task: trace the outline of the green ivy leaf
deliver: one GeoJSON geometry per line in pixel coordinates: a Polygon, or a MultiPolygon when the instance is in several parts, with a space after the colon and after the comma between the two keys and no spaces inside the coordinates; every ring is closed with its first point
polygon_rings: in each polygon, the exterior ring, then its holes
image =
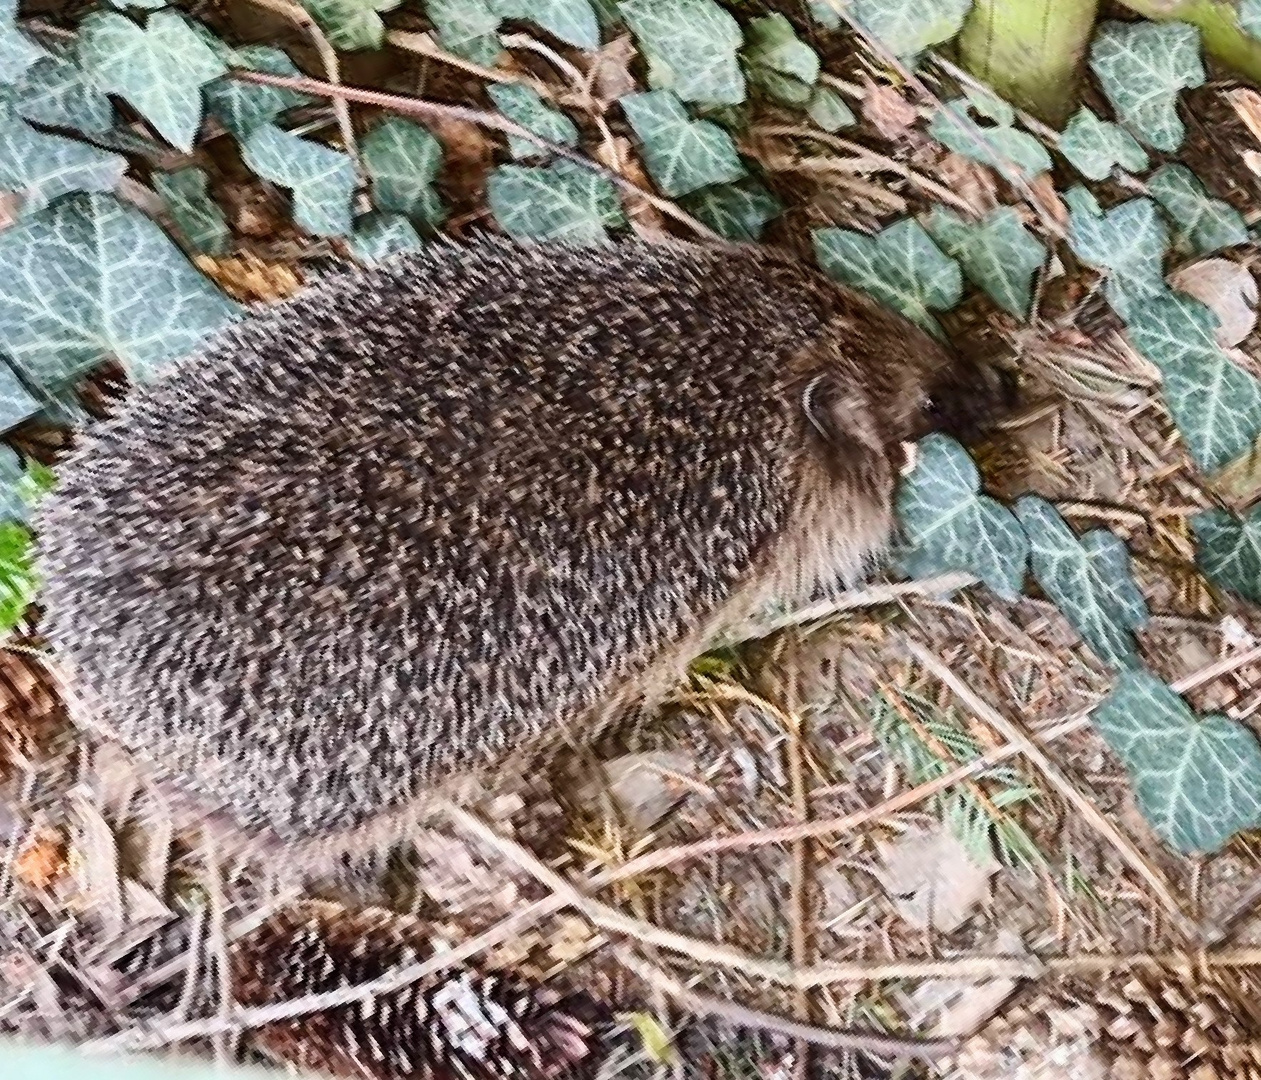
{"type": "Polygon", "coordinates": [[[150,15],[143,29],[123,15],[111,12],[90,13],[80,25],[78,59],[100,88],[126,99],[170,144],[189,152],[203,116],[202,86],[225,73],[227,67],[178,11],[164,10],[150,15]]]}
{"type": "MultiPolygon", "coordinates": [[[[579,129],[566,114],[548,105],[537,91],[531,87],[520,84],[494,84],[488,87],[488,93],[501,112],[508,118],[549,142],[570,147],[577,146],[579,139],[579,129]]],[[[509,146],[514,158],[521,161],[538,160],[549,156],[546,150],[522,137],[509,135],[509,146]]]]}
{"type": "Polygon", "coordinates": [[[16,26],[17,0],[0,0],[0,84],[13,84],[38,60],[48,54],[46,50],[27,36],[16,26]]]}
{"type": "Polygon", "coordinates": [[[1174,225],[1174,242],[1177,247],[1202,255],[1248,242],[1249,236],[1243,216],[1225,201],[1211,197],[1196,175],[1184,165],[1169,164],[1162,167],[1148,179],[1147,185],[1152,195],[1164,209],[1174,225]]]}
{"type": "Polygon", "coordinates": [[[117,358],[136,381],[145,382],[165,361],[192,351],[206,336],[233,315],[238,308],[196,270],[162,230],[142,214],[107,195],[89,194],[67,197],[0,233],[0,275],[7,285],[0,293],[0,346],[31,385],[55,389],[109,357],[117,358]]]}
{"type": "MultiPolygon", "coordinates": [[[[0,523],[26,522],[29,516],[33,500],[26,470],[21,455],[6,444],[0,444],[0,523]]],[[[0,586],[1,594],[4,586],[0,586]]],[[[0,606],[4,600],[0,598],[0,606]]]]}
{"type": "Polygon", "coordinates": [[[1149,300],[1168,292],[1163,275],[1163,258],[1169,242],[1167,232],[1154,202],[1146,198],[1131,199],[1103,213],[1094,197],[1083,187],[1075,187],[1064,194],[1064,201],[1070,210],[1069,243],[1078,258],[1107,275],[1104,285],[1105,294],[1112,307],[1127,321],[1149,300]]]}
{"type": "Polygon", "coordinates": [[[1103,91],[1121,119],[1142,141],[1159,150],[1170,152],[1180,147],[1185,130],[1176,110],[1179,90],[1201,86],[1206,78],[1200,54],[1199,30],[1180,22],[1156,23],[1143,20],[1132,22],[1106,21],[1096,32],[1090,51],[1090,63],[1103,91]]]}
{"type": "Polygon", "coordinates": [[[840,13],[844,5],[844,0],[808,0],[808,7],[811,17],[824,28],[830,30],[839,30],[844,23],[840,13]]]}
{"type": "Polygon", "coordinates": [[[24,196],[22,212],[27,213],[41,209],[51,201],[68,192],[79,191],[111,191],[128,168],[126,158],[74,140],[38,131],[20,118],[9,104],[0,102],[0,191],[20,193],[24,196]]]}
{"type": "Polygon", "coordinates": [[[398,117],[391,117],[378,124],[361,142],[361,156],[364,167],[372,182],[372,199],[376,208],[405,215],[425,231],[436,231],[446,215],[441,199],[433,185],[442,165],[442,146],[438,139],[420,125],[398,117]]]}
{"type": "Polygon", "coordinates": [[[737,54],[743,43],[743,35],[737,21],[713,0],[623,0],[618,6],[651,66],[650,86],[672,89],[682,101],[718,104],[737,104],[745,99],[746,89],[737,54]]]}
{"type": "Polygon", "coordinates": [[[825,131],[834,132],[853,125],[857,122],[857,118],[841,96],[829,87],[820,86],[815,88],[807,104],[807,113],[814,122],[825,131]]]}
{"type": "MultiPolygon", "coordinates": [[[[255,85],[226,76],[210,83],[205,89],[206,108],[239,140],[244,140],[257,128],[270,124],[290,109],[313,100],[308,96],[287,88],[255,85]]],[[[225,49],[224,60],[229,66],[282,76],[297,76],[301,74],[287,54],[273,46],[251,45],[235,49],[225,49]]]]}
{"type": "Polygon", "coordinates": [[[630,94],[618,99],[624,114],[641,141],[645,166],[658,187],[669,197],[684,195],[709,185],[737,180],[747,174],[730,135],[713,122],[691,119],[677,96],[670,91],[657,90],[630,94]]]}
{"type": "Polygon", "coordinates": [[[351,232],[350,204],[356,184],[355,166],[347,154],[281,130],[272,124],[255,129],[241,146],[242,159],[258,176],[291,190],[294,220],[301,227],[316,236],[345,236],[351,232]]]}
{"type": "Polygon", "coordinates": [[[1161,370],[1166,404],[1197,465],[1207,472],[1216,471],[1245,452],[1261,432],[1261,382],[1230,359],[1217,344],[1214,333],[1218,320],[1207,307],[1185,294],[1166,292],[1135,307],[1126,329],[1134,347],[1161,370]]]}
{"type": "Polygon", "coordinates": [[[971,0],[851,0],[848,10],[849,16],[895,55],[902,58],[912,58],[925,49],[953,38],[959,31],[971,6],[971,0]]]}
{"type": "Polygon", "coordinates": [[[1241,518],[1220,509],[1211,509],[1191,517],[1191,524],[1197,539],[1197,562],[1210,581],[1251,601],[1261,603],[1261,505],[1241,518]]]}
{"type": "Polygon", "coordinates": [[[973,573],[1004,599],[1014,599],[1021,593],[1028,557],[1028,540],[1013,514],[997,501],[980,493],[980,474],[966,450],[954,440],[942,434],[933,434],[919,441],[916,466],[900,482],[895,503],[906,549],[898,555],[903,568],[913,577],[920,578],[957,570],[973,573]]]}
{"type": "Polygon", "coordinates": [[[44,405],[31,395],[14,370],[0,356],[0,431],[7,431],[40,412],[44,405]]]}
{"type": "Polygon", "coordinates": [[[772,99],[785,105],[802,106],[810,102],[820,71],[820,60],[814,49],[798,38],[792,25],[784,15],[777,13],[752,19],[748,27],[748,43],[743,53],[749,79],[764,90],[772,99]]]}
{"type": "Polygon", "coordinates": [[[49,55],[35,62],[16,83],[13,104],[19,114],[27,120],[53,127],[69,128],[89,134],[101,134],[113,126],[113,108],[108,97],[97,89],[85,71],[71,58],[58,55],[49,55]]]}
{"type": "Polygon", "coordinates": [[[783,203],[758,180],[750,177],[734,183],[714,185],[684,197],[681,201],[686,210],[725,238],[735,241],[754,241],[759,240],[766,224],[783,212],[783,203]]]}
{"type": "Polygon", "coordinates": [[[515,238],[527,240],[560,240],[575,244],[590,244],[607,242],[606,228],[624,224],[625,220],[615,187],[606,178],[573,162],[558,160],[545,167],[498,166],[487,180],[488,201],[496,221],[504,231],[515,238]]]}
{"type": "Polygon", "coordinates": [[[948,310],[958,303],[962,295],[962,274],[958,264],[942,252],[922,225],[909,217],[891,225],[875,236],[839,228],[815,229],[813,240],[816,257],[822,269],[838,281],[861,290],[898,311],[939,337],[943,332],[931,312],[948,310]]]}
{"type": "Polygon", "coordinates": [[[1113,667],[1134,667],[1140,663],[1132,633],[1146,624],[1148,616],[1146,603],[1131,575],[1128,552],[1122,542],[1105,528],[1088,532],[1079,539],[1051,504],[1036,496],[1024,496],[1016,502],[1015,513],[1030,542],[1030,559],[1034,578],[1100,660],[1113,667]]]}
{"type": "Polygon", "coordinates": [[[1237,15],[1238,23],[1241,30],[1254,37],[1261,37],[1261,0],[1239,0],[1237,15]]]}
{"type": "Polygon", "coordinates": [[[221,209],[208,195],[208,174],[194,165],[168,173],[155,173],[152,178],[154,188],[166,203],[173,220],[194,252],[218,255],[231,250],[232,240],[227,220],[221,209]]]}
{"type": "Polygon", "coordinates": [[[385,27],[379,13],[390,11],[397,7],[401,0],[302,0],[303,5],[324,31],[329,43],[336,49],[347,51],[380,49],[384,43],[385,27]]]}
{"type": "Polygon", "coordinates": [[[423,246],[423,242],[408,218],[402,214],[374,211],[356,221],[350,245],[354,257],[363,264],[370,265],[397,253],[418,250],[423,246]]]}
{"type": "Polygon", "coordinates": [[[1069,121],[1060,137],[1059,150],[1072,165],[1086,178],[1098,181],[1108,178],[1114,167],[1118,166],[1132,173],[1146,169],[1149,162],[1148,154],[1132,135],[1119,125],[1101,119],[1089,108],[1083,106],[1069,121]]]}
{"type": "Polygon", "coordinates": [[[424,0],[425,13],[435,30],[442,45],[452,53],[485,66],[493,66],[503,49],[497,31],[501,20],[486,0],[424,0]]]}
{"type": "Polygon", "coordinates": [[[0,631],[8,631],[17,626],[38,591],[39,579],[35,569],[33,535],[27,527],[17,522],[0,523],[0,631]]]}
{"type": "Polygon", "coordinates": [[[1112,692],[1094,712],[1093,723],[1127,769],[1140,810],[1159,836],[1183,853],[1209,853],[1220,849],[1237,831],[1261,825],[1261,746],[1245,726],[1217,713],[1198,718],[1182,698],[1149,671],[1129,671],[1122,674],[1112,692]]]}
{"type": "Polygon", "coordinates": [[[490,0],[491,9],[502,18],[531,22],[562,41],[581,49],[594,50],[600,46],[600,29],[596,12],[589,0],[490,0]]]}
{"type": "MultiPolygon", "coordinates": [[[[1052,161],[1044,145],[1032,136],[1007,124],[983,125],[976,117],[969,124],[963,98],[946,103],[934,115],[928,129],[930,135],[948,148],[970,159],[994,168],[1004,176],[1014,171],[1027,180],[1052,169],[1052,161]]],[[[971,99],[968,104],[975,109],[977,100],[971,99]]]]}
{"type": "Polygon", "coordinates": [[[1025,318],[1030,307],[1033,276],[1046,260],[1047,250],[1024,225],[1018,212],[1012,206],[1002,206],[991,212],[981,222],[970,222],[949,210],[937,206],[928,217],[925,225],[934,240],[951,258],[957,259],[968,279],[981,288],[1000,306],[1020,319],[1025,318]]]}

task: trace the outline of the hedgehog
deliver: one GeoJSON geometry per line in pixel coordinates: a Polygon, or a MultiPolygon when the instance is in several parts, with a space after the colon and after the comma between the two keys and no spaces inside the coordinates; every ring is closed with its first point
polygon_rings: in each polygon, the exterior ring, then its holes
{"type": "Polygon", "coordinates": [[[235,320],[89,432],[64,468],[39,522],[47,636],[88,725],[129,748],[152,777],[202,823],[288,851],[342,851],[395,835],[459,777],[501,775],[528,750],[592,738],[620,716],[660,696],[714,637],[774,602],[791,604],[861,580],[894,532],[893,496],[909,443],[933,429],[963,435],[1011,397],[1010,379],[958,355],[926,330],[800,262],[766,248],[634,242],[591,248],[486,238],[461,245],[445,242],[321,280],[300,295],[235,320]]]}

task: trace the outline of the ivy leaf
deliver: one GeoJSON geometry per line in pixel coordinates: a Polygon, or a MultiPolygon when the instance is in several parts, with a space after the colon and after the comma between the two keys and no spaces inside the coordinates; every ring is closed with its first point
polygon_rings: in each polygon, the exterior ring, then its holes
{"type": "Polygon", "coordinates": [[[545,167],[498,166],[487,180],[488,201],[496,221],[504,231],[515,238],[529,240],[560,240],[576,244],[590,244],[607,242],[606,228],[624,224],[625,220],[615,187],[606,178],[571,161],[559,160],[545,167]]]}
{"type": "Polygon", "coordinates": [[[501,20],[486,0],[424,0],[425,13],[435,30],[442,45],[452,53],[485,66],[493,66],[503,49],[497,31],[501,20]]]}
{"type": "Polygon", "coordinates": [[[959,262],[969,280],[980,287],[999,305],[1022,320],[1030,307],[1033,276],[1046,259],[1046,249],[1025,226],[1014,207],[1002,206],[991,212],[981,222],[970,222],[943,207],[935,208],[926,221],[927,230],[943,251],[959,262]]]}
{"type": "Polygon", "coordinates": [[[100,88],[126,99],[170,144],[189,152],[203,115],[202,85],[226,73],[226,65],[181,15],[171,9],[152,13],[143,29],[121,14],[100,11],[86,16],[79,30],[79,61],[100,88]]]}
{"type": "MultiPolygon", "coordinates": [[[[29,479],[21,455],[6,444],[0,444],[0,522],[7,524],[17,521],[27,521],[33,500],[31,496],[29,479]]],[[[0,598],[0,606],[4,600],[0,598]]]]}
{"type": "Polygon", "coordinates": [[[743,53],[749,80],[759,86],[774,100],[786,105],[803,106],[810,102],[820,71],[820,60],[814,49],[799,39],[791,23],[783,14],[776,13],[750,20],[748,43],[743,53]]]}
{"type": "Polygon", "coordinates": [[[676,95],[671,91],[657,90],[627,95],[619,99],[624,114],[641,141],[645,165],[657,186],[669,197],[684,195],[709,185],[733,181],[747,175],[730,135],[713,122],[691,119],[676,95]]]}
{"type": "Polygon", "coordinates": [[[301,227],[316,236],[345,236],[351,232],[350,204],[356,183],[354,164],[347,154],[281,130],[273,125],[265,125],[254,130],[241,146],[242,157],[248,167],[259,176],[292,191],[293,220],[301,227]]]}
{"type": "Polygon", "coordinates": [[[1094,712],[1094,725],[1127,769],[1140,810],[1159,836],[1183,853],[1209,853],[1220,849],[1236,832],[1261,824],[1261,747],[1247,727],[1218,713],[1199,718],[1179,695],[1148,671],[1123,672],[1112,692],[1094,712]]]}
{"type": "MultiPolygon", "coordinates": [[[[1004,176],[1014,171],[1027,180],[1052,169],[1052,161],[1046,147],[1032,136],[1005,123],[985,126],[976,119],[968,121],[966,99],[960,98],[944,104],[933,116],[928,129],[930,135],[948,148],[970,159],[995,169],[1004,176]]],[[[968,102],[974,109],[977,101],[974,97],[968,102]]],[[[1007,104],[991,94],[995,101],[1007,104]]]]}
{"type": "Polygon", "coordinates": [[[0,190],[24,195],[22,213],[40,210],[51,201],[68,192],[79,191],[110,191],[115,187],[128,165],[125,158],[74,140],[42,132],[30,126],[15,113],[11,105],[0,103],[0,190]]]}
{"type": "Polygon", "coordinates": [[[1191,524],[1197,540],[1197,562],[1204,573],[1214,584],[1254,602],[1261,602],[1261,506],[1257,506],[1241,519],[1222,509],[1211,509],[1191,517],[1191,524]]]}
{"type": "Polygon", "coordinates": [[[1237,12],[1238,27],[1245,33],[1254,37],[1261,37],[1261,0],[1240,0],[1237,12]]]}
{"type": "Polygon", "coordinates": [[[1059,149],[1066,159],[1086,178],[1098,181],[1108,178],[1117,165],[1131,173],[1140,172],[1148,167],[1149,160],[1147,153],[1132,135],[1119,125],[1101,119],[1090,109],[1083,106],[1069,121],[1060,138],[1059,149]]]}
{"type": "Polygon", "coordinates": [[[1203,255],[1247,242],[1249,238],[1246,224],[1241,214],[1223,200],[1211,197],[1196,175],[1184,165],[1169,164],[1162,167],[1148,179],[1147,185],[1152,195],[1165,210],[1174,226],[1174,242],[1177,247],[1203,255]]]}
{"type": "MultiPolygon", "coordinates": [[[[312,100],[309,96],[286,88],[249,84],[227,75],[210,83],[205,89],[206,108],[239,140],[245,140],[254,129],[271,123],[288,110],[312,100]]],[[[301,73],[283,50],[271,46],[251,45],[235,49],[227,49],[224,58],[229,66],[283,76],[297,76],[301,73]]]]}
{"type": "Polygon", "coordinates": [[[1131,199],[1103,212],[1091,193],[1079,185],[1065,193],[1064,200],[1070,210],[1069,243],[1077,257],[1087,264],[1106,273],[1105,294],[1112,307],[1127,321],[1148,301],[1168,291],[1163,276],[1163,258],[1168,245],[1168,234],[1153,201],[1143,198],[1131,199]]]}
{"type": "Polygon", "coordinates": [[[379,13],[393,10],[402,0],[303,0],[303,5],[324,31],[329,43],[338,50],[351,51],[380,49],[384,43],[385,27],[379,13]]]}
{"type": "Polygon", "coordinates": [[[45,49],[27,36],[16,26],[17,0],[0,0],[0,84],[13,84],[38,60],[48,55],[45,49]]]}
{"type": "Polygon", "coordinates": [[[110,356],[120,361],[136,381],[146,381],[165,361],[191,351],[238,310],[208,279],[202,276],[157,225],[109,195],[87,194],[67,197],[0,233],[0,275],[7,285],[0,293],[0,346],[31,385],[57,388],[110,356]]]}
{"type": "Polygon", "coordinates": [[[913,219],[907,218],[894,223],[875,236],[840,228],[815,229],[813,240],[816,257],[822,269],[837,280],[868,293],[940,337],[943,333],[930,311],[951,309],[962,296],[962,274],[958,263],[943,253],[923,227],[913,219]]]}
{"type": "Polygon", "coordinates": [[[734,183],[714,185],[684,197],[682,204],[686,210],[725,238],[735,241],[754,241],[759,240],[766,224],[783,212],[783,203],[758,180],[750,177],[734,183]]]}
{"type": "Polygon", "coordinates": [[[600,46],[600,30],[596,12],[589,0],[490,0],[491,9],[502,18],[531,22],[562,41],[581,49],[593,50],[600,46]]]}
{"type": "Polygon", "coordinates": [[[1230,359],[1217,344],[1214,333],[1218,320],[1207,307],[1185,294],[1168,292],[1148,299],[1134,311],[1126,329],[1134,347],[1162,371],[1164,396],[1170,413],[1198,467],[1207,472],[1215,471],[1246,452],[1261,431],[1261,382],[1230,359]]]}
{"type": "Polygon", "coordinates": [[[1033,577],[1099,659],[1113,667],[1133,667],[1140,663],[1131,632],[1146,624],[1148,616],[1146,603],[1131,576],[1128,551],[1120,540],[1107,529],[1092,530],[1079,539],[1053,506],[1037,496],[1024,496],[1016,502],[1015,513],[1029,540],[1033,577]]]}
{"type": "Polygon", "coordinates": [[[841,28],[843,21],[840,13],[843,6],[844,0],[808,0],[808,7],[811,17],[824,28],[830,30],[836,30],[841,28]]]}
{"type": "Polygon", "coordinates": [[[40,412],[44,405],[30,394],[14,370],[0,356],[0,431],[7,431],[40,412]]]}
{"type": "Polygon", "coordinates": [[[423,242],[408,218],[402,214],[374,211],[356,221],[350,244],[351,251],[359,262],[370,265],[399,252],[418,250],[423,246],[423,242]]]}
{"type": "MultiPolygon", "coordinates": [[[[572,147],[578,145],[579,133],[576,125],[566,114],[548,105],[537,91],[531,87],[519,84],[494,84],[488,87],[488,92],[495,104],[504,115],[540,137],[556,144],[572,147]]],[[[509,135],[509,144],[513,157],[518,160],[537,160],[548,156],[548,152],[541,147],[519,136],[509,135]]]]}
{"type": "Polygon", "coordinates": [[[1107,21],[1097,30],[1090,50],[1090,66],[1099,80],[1102,89],[1120,118],[1142,141],[1159,150],[1171,152],[1181,145],[1186,130],[1176,110],[1179,90],[1201,86],[1206,78],[1200,54],[1200,35],[1196,28],[1180,22],[1157,23],[1146,21],[1127,22],[1107,21]]]}
{"type": "Polygon", "coordinates": [[[33,535],[27,527],[17,522],[0,523],[0,631],[12,630],[18,624],[38,591],[39,579],[35,569],[33,535]]]}
{"type": "Polygon", "coordinates": [[[1028,541],[1014,515],[994,499],[980,493],[980,474],[966,450],[956,441],[942,434],[932,434],[919,441],[916,466],[900,482],[895,505],[906,548],[898,557],[904,568],[918,578],[951,571],[972,572],[1003,598],[1013,599],[1021,593],[1028,557],[1028,541]]]}
{"type": "Polygon", "coordinates": [[[232,245],[229,227],[223,211],[208,195],[208,177],[205,171],[194,165],[171,172],[153,174],[153,187],[166,203],[173,219],[193,252],[209,254],[222,254],[230,250],[232,245]]]}
{"type": "Polygon", "coordinates": [[[424,230],[435,231],[445,217],[445,209],[433,184],[442,165],[442,146],[438,139],[420,125],[398,117],[390,117],[376,126],[361,142],[361,154],[363,165],[372,182],[372,199],[376,208],[405,215],[424,230]]]}
{"type": "Polygon", "coordinates": [[[931,46],[951,39],[958,33],[971,6],[971,0],[852,0],[848,7],[849,16],[897,57],[910,58],[931,46]]]}
{"type": "Polygon", "coordinates": [[[113,108],[107,96],[98,90],[88,75],[72,58],[50,54],[34,63],[16,83],[13,104],[19,114],[27,120],[53,127],[63,127],[91,134],[99,134],[113,127],[113,108]]]}
{"type": "Polygon", "coordinates": [[[826,86],[820,86],[815,88],[807,104],[807,113],[814,122],[825,131],[834,132],[853,125],[857,122],[857,117],[837,92],[826,86]]]}
{"type": "Polygon", "coordinates": [[[622,0],[618,6],[650,64],[650,86],[672,89],[682,101],[718,104],[737,104],[745,99],[746,89],[737,54],[743,43],[743,35],[737,21],[713,0],[622,0]]]}

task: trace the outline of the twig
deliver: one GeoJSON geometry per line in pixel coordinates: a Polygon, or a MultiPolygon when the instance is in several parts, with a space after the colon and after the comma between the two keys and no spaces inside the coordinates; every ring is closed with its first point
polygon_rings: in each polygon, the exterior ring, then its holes
{"type": "Polygon", "coordinates": [[[696,1016],[716,1016],[742,1027],[782,1034],[818,1047],[858,1050],[880,1055],[931,1060],[948,1055],[958,1049],[958,1041],[950,1039],[917,1039],[819,1027],[809,1023],[797,1022],[693,990],[659,967],[640,960],[628,948],[614,948],[619,962],[649,984],[663,989],[690,1013],[696,1016]]]}
{"type": "Polygon", "coordinates": [[[1115,848],[1125,861],[1147,884],[1181,931],[1190,938],[1196,937],[1196,928],[1172,893],[1163,876],[1137,848],[1064,774],[1056,763],[1016,724],[979,696],[941,659],[920,643],[908,639],[906,644],[912,655],[982,720],[999,732],[1040,770],[1061,795],[1115,848]]]}
{"type": "MultiPolygon", "coordinates": [[[[252,1],[275,12],[303,30],[311,40],[320,58],[327,85],[340,87],[340,59],[315,19],[299,4],[290,0],[254,0],[252,1]]],[[[358,169],[359,163],[358,148],[347,98],[335,95],[325,95],[332,97],[333,110],[344,147],[358,169]]]]}
{"type": "Polygon", "coordinates": [[[330,83],[303,77],[280,76],[235,68],[230,74],[237,80],[264,85],[291,89],[305,94],[368,104],[404,115],[423,117],[439,117],[471,123],[525,139],[553,154],[597,173],[635,197],[642,198],[661,212],[688,226],[697,235],[705,239],[726,244],[724,238],[673,203],[646,190],[615,171],[572,149],[542,138],[525,127],[491,111],[330,83]]]}
{"type": "MultiPolygon", "coordinates": [[[[805,767],[804,720],[799,705],[797,669],[795,663],[789,668],[785,693],[785,710],[790,722],[788,730],[789,771],[794,819],[803,824],[808,823],[811,815],[805,767]]],[[[791,926],[790,956],[795,967],[800,970],[810,965],[810,935],[807,920],[806,890],[808,886],[809,840],[804,838],[792,844],[790,886],[791,926]]],[[[810,1073],[809,1042],[798,1034],[798,1046],[793,1060],[796,1080],[806,1080],[810,1073]]],[[[796,997],[796,1013],[799,1020],[808,1025],[811,1018],[811,1000],[807,989],[799,987],[796,997]]]]}
{"type": "Polygon", "coordinates": [[[388,30],[386,37],[387,42],[406,51],[453,66],[486,81],[527,86],[536,91],[542,98],[550,100],[553,96],[552,88],[548,84],[529,75],[482,66],[446,51],[436,44],[428,33],[403,30],[388,30]]]}

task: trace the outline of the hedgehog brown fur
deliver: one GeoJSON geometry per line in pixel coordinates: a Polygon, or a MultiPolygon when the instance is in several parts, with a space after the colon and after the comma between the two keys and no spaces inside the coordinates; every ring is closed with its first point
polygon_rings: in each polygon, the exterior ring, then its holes
{"type": "Polygon", "coordinates": [[[984,380],[924,331],[807,268],[757,249],[629,243],[607,248],[527,247],[490,239],[462,248],[440,245],[337,278],[231,326],[100,427],[67,467],[42,519],[48,634],[95,721],[189,794],[200,812],[220,811],[234,829],[292,844],[329,841],[408,814],[437,783],[569,730],[580,732],[673,673],[715,633],[771,598],[794,602],[822,587],[855,580],[888,538],[902,442],[954,418],[954,403],[985,405],[984,380]]]}

